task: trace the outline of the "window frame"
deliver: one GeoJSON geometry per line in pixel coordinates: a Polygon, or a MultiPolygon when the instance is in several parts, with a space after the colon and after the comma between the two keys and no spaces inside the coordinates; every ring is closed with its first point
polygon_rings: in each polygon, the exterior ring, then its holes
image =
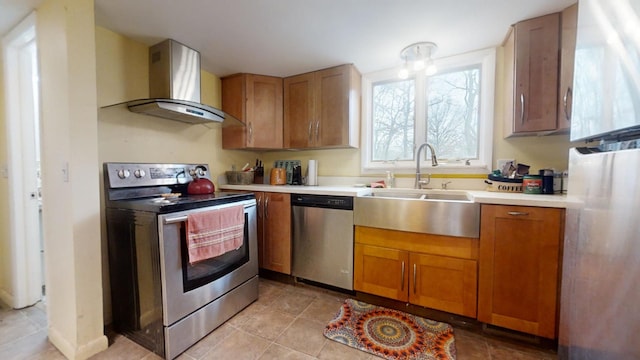
{"type": "MultiPolygon", "coordinates": [[[[491,171],[492,161],[493,138],[496,59],[496,48],[490,48],[433,60],[439,70],[445,70],[480,65],[481,72],[480,85],[480,100],[478,140],[478,159],[470,160],[470,165],[466,165],[464,159],[456,161],[439,161],[439,167],[429,167],[429,174],[485,174],[491,171]]],[[[361,143],[361,174],[379,174],[389,170],[399,174],[410,174],[415,173],[416,161],[372,161],[372,131],[373,85],[380,82],[398,80],[398,68],[393,68],[362,75],[362,113],[361,130],[362,136],[361,143]]],[[[415,94],[415,137],[417,144],[414,144],[414,152],[420,144],[424,142],[425,127],[426,123],[417,119],[424,119],[427,109],[427,102],[419,99],[426,99],[426,87],[427,77],[423,73],[418,76],[414,74],[409,78],[415,78],[416,85],[415,94]]]]}

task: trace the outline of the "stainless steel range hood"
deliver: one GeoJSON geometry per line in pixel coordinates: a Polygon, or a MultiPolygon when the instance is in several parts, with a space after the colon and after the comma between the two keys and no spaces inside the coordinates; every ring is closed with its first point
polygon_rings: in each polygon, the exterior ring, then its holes
{"type": "Polygon", "coordinates": [[[172,39],[168,39],[149,48],[149,91],[150,99],[140,99],[127,102],[127,107],[133,112],[194,124],[216,122],[225,125],[245,125],[231,116],[218,109],[201,103],[200,82],[200,53],[172,39]]]}

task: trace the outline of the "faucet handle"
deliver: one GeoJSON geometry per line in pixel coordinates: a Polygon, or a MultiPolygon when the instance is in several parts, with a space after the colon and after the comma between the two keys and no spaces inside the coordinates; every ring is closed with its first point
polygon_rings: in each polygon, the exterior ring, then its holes
{"type": "Polygon", "coordinates": [[[443,190],[447,190],[447,185],[453,182],[451,181],[446,181],[441,183],[441,187],[443,190]]]}
{"type": "MultiPolygon", "coordinates": [[[[431,175],[430,174],[426,174],[424,175],[428,178],[426,179],[422,179],[419,177],[417,177],[416,180],[416,188],[421,190],[423,185],[427,185],[429,184],[431,179],[431,175]]],[[[419,174],[417,175],[419,176],[419,174]]]]}

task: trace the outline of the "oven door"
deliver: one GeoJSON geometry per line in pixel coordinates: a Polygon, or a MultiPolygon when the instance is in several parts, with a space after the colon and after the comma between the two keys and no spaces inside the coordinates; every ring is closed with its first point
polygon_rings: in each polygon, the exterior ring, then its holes
{"type": "Polygon", "coordinates": [[[158,220],[160,247],[160,258],[163,306],[163,324],[167,327],[257,275],[258,271],[256,201],[253,199],[220,205],[167,214],[159,215],[158,220]],[[214,210],[237,205],[244,205],[245,226],[243,244],[239,249],[228,252],[220,256],[198,262],[193,265],[189,264],[186,248],[185,226],[187,217],[190,213],[214,210]]]}

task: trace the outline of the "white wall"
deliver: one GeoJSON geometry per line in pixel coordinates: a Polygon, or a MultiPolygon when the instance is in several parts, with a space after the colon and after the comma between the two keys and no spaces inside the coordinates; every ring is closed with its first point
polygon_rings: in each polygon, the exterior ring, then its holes
{"type": "MultiPolygon", "coordinates": [[[[6,134],[7,129],[5,107],[4,80],[3,71],[0,70],[0,300],[4,298],[6,303],[13,292],[10,275],[11,271],[9,220],[9,204],[8,179],[4,176],[3,171],[7,165],[8,161],[6,134]]],[[[0,46],[0,69],[4,69],[2,49],[0,46]]]]}
{"type": "Polygon", "coordinates": [[[97,135],[96,67],[94,10],[92,1],[76,0],[46,0],[37,10],[37,24],[42,102],[42,139],[43,217],[45,240],[45,251],[49,340],[69,359],[85,359],[107,347],[107,339],[103,333],[100,239],[100,214],[97,135]]]}

